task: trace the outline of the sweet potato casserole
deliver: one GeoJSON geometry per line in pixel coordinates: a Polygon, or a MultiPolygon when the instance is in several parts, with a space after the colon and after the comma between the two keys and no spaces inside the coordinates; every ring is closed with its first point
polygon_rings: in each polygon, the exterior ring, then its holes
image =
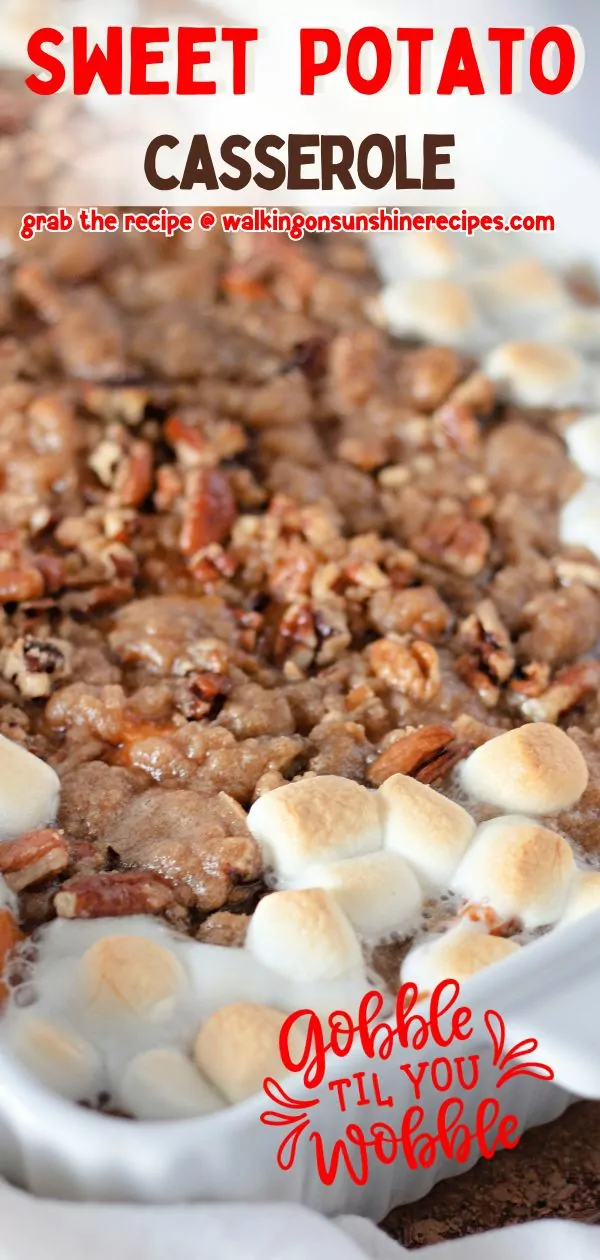
{"type": "Polygon", "coordinates": [[[382,291],[366,243],[350,236],[292,243],[277,235],[224,236],[218,229],[180,239],[74,233],[19,243],[16,214],[5,221],[0,293],[0,796],[1,948],[5,965],[4,1040],[51,1086],[77,1100],[149,1118],[197,1114],[249,1096],[275,1064],[281,1014],[309,1000],[324,1012],[375,982],[392,991],[402,975],[425,993],[447,974],[461,978],[518,950],[531,934],[561,925],[600,904],[598,819],[600,806],[600,519],[594,475],[600,474],[600,422],[595,415],[600,315],[593,290],[508,249],[497,260],[438,237],[390,244],[398,278],[382,291]]]}

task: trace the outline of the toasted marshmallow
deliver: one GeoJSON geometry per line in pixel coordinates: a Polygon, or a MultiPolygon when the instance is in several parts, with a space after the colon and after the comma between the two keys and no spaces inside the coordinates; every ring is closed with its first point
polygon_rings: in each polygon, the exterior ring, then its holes
{"type": "Polygon", "coordinates": [[[284,785],[260,797],[252,806],[248,816],[248,824],[253,835],[261,846],[267,862],[272,866],[280,882],[295,882],[308,865],[330,860],[349,858],[379,849],[382,841],[379,814],[375,794],[351,780],[336,776],[319,776],[284,785]]]}
{"type": "Polygon", "coordinates": [[[439,892],[447,886],[476,831],[476,824],[467,811],[428,786],[402,774],[395,774],[385,781],[378,791],[381,800],[384,823],[384,844],[387,849],[400,854],[413,868],[425,892],[429,895],[439,892]]]}
{"type": "Polygon", "coordinates": [[[82,956],[79,970],[82,996],[91,1012],[104,1016],[126,1014],[148,1019],[161,1019],[171,1013],[175,1001],[186,990],[187,980],[185,969],[175,954],[163,946],[145,937],[112,935],[101,938],[82,956]]]}
{"type": "Polygon", "coordinates": [[[563,507],[560,515],[559,530],[560,539],[563,545],[587,548],[596,558],[600,560],[600,481],[588,481],[563,507]]]}
{"type": "Polygon", "coordinates": [[[422,897],[421,888],[409,864],[397,853],[383,851],[340,862],[324,864],[309,868],[303,880],[303,886],[322,888],[330,892],[357,932],[369,940],[391,935],[406,937],[416,930],[420,920],[422,897]]]}
{"type": "Polygon", "coordinates": [[[527,930],[555,923],[563,912],[576,869],[573,854],[567,841],[555,832],[540,826],[531,820],[517,815],[509,815],[492,820],[480,827],[473,843],[452,879],[452,888],[473,903],[487,905],[501,919],[518,918],[527,930]]]}
{"type": "Polygon", "coordinates": [[[102,1087],[102,1071],[99,1057],[92,1045],[75,1033],[62,1028],[39,1016],[27,1013],[12,1026],[9,1041],[12,1051],[28,1070],[48,1087],[64,1097],[76,1102],[91,1101],[102,1087]]]}
{"type": "Polygon", "coordinates": [[[408,274],[416,276],[437,278],[450,275],[459,269],[462,259],[460,251],[455,240],[448,235],[437,231],[402,233],[392,236],[373,236],[372,250],[376,259],[379,276],[391,283],[408,274]]]}
{"type": "Polygon", "coordinates": [[[573,303],[552,313],[548,322],[544,324],[544,338],[557,344],[579,350],[595,360],[600,354],[600,309],[595,306],[585,306],[573,303]]]}
{"type": "Polygon", "coordinates": [[[595,911],[600,909],[600,872],[583,872],[575,880],[571,887],[564,912],[558,926],[562,926],[574,922],[595,911]]]}
{"type": "Polygon", "coordinates": [[[512,940],[486,934],[475,924],[463,921],[443,935],[434,937],[410,951],[402,963],[401,970],[401,983],[415,983],[420,994],[430,994],[438,985],[451,978],[461,983],[478,972],[518,952],[520,946],[512,940]]]}
{"type": "Polygon", "coordinates": [[[139,1119],[149,1121],[183,1119],[211,1113],[221,1109],[225,1104],[208,1082],[183,1053],[175,1049],[154,1049],[138,1055],[126,1068],[120,1088],[120,1098],[122,1106],[139,1119]]]}
{"type": "Polygon", "coordinates": [[[59,777],[51,767],[20,745],[0,735],[0,841],[12,840],[26,832],[53,822],[57,813],[60,787],[59,777]]]}
{"type": "Polygon", "coordinates": [[[239,1003],[223,1008],[211,1016],[199,1031],[194,1046],[194,1056],[198,1068],[230,1103],[237,1103],[259,1092],[265,1078],[271,1076],[280,1081],[286,1074],[280,1055],[279,1036],[286,1015],[272,1008],[248,1003],[239,1003]]]}
{"type": "Polygon", "coordinates": [[[538,408],[574,405],[585,401],[586,383],[583,360],[574,352],[552,345],[530,341],[515,341],[504,343],[495,348],[487,358],[484,365],[485,375],[498,384],[506,400],[525,407],[538,408]]]}
{"type": "Polygon", "coordinates": [[[461,765],[459,773],[463,788],[474,798],[507,811],[540,815],[556,813],[575,804],[585,791],[588,780],[587,765],[580,750],[571,738],[558,728],[547,723],[540,722],[522,726],[489,740],[474,751],[461,765]]]}
{"type": "Polygon", "coordinates": [[[437,279],[417,279],[391,285],[383,290],[379,296],[378,303],[382,323],[395,335],[414,337],[457,348],[473,348],[485,341],[485,330],[468,290],[454,281],[437,279]]]}
{"type": "Polygon", "coordinates": [[[600,412],[583,416],[567,428],[563,435],[571,457],[581,470],[590,477],[600,477],[600,412]]]}
{"type": "Polygon", "coordinates": [[[540,315],[546,316],[549,310],[559,310],[567,305],[569,300],[566,291],[558,278],[538,261],[532,258],[512,260],[506,264],[486,270],[478,276],[475,284],[476,290],[487,312],[495,320],[514,328],[516,322],[523,324],[540,315]]]}
{"type": "Polygon", "coordinates": [[[265,965],[291,981],[302,983],[333,980],[360,970],[362,966],[362,954],[358,939],[349,921],[332,895],[319,888],[285,891],[268,895],[260,901],[252,917],[245,946],[265,965]]]}

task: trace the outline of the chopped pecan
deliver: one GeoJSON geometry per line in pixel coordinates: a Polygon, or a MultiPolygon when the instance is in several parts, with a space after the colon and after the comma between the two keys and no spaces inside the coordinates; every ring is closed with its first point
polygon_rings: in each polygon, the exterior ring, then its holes
{"type": "Polygon", "coordinates": [[[463,374],[463,365],[457,353],[447,348],[425,347],[409,352],[404,358],[399,371],[399,385],[402,393],[407,393],[409,401],[421,410],[429,412],[440,406],[459,382],[463,374]]]}
{"type": "Polygon", "coordinates": [[[547,690],[550,680],[550,665],[546,662],[533,661],[519,667],[517,674],[509,683],[510,690],[515,692],[525,697],[537,697],[547,690]]]}
{"type": "Polygon", "coordinates": [[[337,450],[337,457],[341,460],[351,464],[366,472],[371,472],[385,464],[387,457],[387,450],[384,442],[373,439],[368,441],[351,437],[347,437],[341,440],[337,450]]]}
{"type": "Polygon", "coordinates": [[[377,787],[393,774],[400,773],[412,776],[430,783],[429,772],[439,759],[443,760],[455,745],[455,731],[449,724],[437,724],[423,727],[401,736],[388,746],[369,767],[368,774],[370,782],[377,787]]]}
{"type": "Polygon", "coordinates": [[[492,599],[485,599],[477,605],[474,612],[463,621],[459,629],[459,639],[470,649],[456,659],[455,667],[458,674],[479,696],[486,708],[494,708],[499,702],[501,685],[509,679],[515,668],[515,656],[509,633],[501,620],[492,599]]]}
{"type": "MultiPolygon", "coordinates": [[[[0,975],[5,973],[12,950],[24,940],[24,935],[18,927],[10,911],[5,909],[0,909],[0,975]]],[[[0,1002],[4,1002],[8,996],[8,989],[4,983],[0,983],[0,1002]]]]}
{"type": "Polygon", "coordinates": [[[448,632],[452,625],[452,613],[431,585],[400,590],[384,589],[376,592],[369,603],[369,618],[372,625],[383,635],[412,633],[420,638],[436,643],[448,632]]]}
{"type": "Polygon", "coordinates": [[[450,513],[436,519],[426,528],[424,532],[411,540],[411,544],[417,554],[431,563],[447,568],[464,577],[473,577],[480,573],[485,564],[491,544],[491,537],[485,526],[479,521],[470,519],[459,513],[450,513]]]}
{"type": "Polygon", "coordinates": [[[587,660],[565,668],[558,673],[549,688],[537,697],[528,697],[520,705],[521,711],[529,720],[557,723],[562,714],[583,700],[589,695],[597,691],[600,684],[600,662],[595,660],[587,660]]]}
{"type": "Polygon", "coordinates": [[[166,421],[163,432],[167,443],[174,448],[181,463],[188,467],[194,467],[205,462],[211,463],[205,459],[208,443],[201,431],[183,422],[179,416],[171,415],[166,421]]]}
{"type": "Polygon", "coordinates": [[[53,900],[58,917],[70,919],[85,919],[161,913],[176,902],[177,898],[173,885],[157,873],[141,872],[111,872],[78,875],[64,884],[53,900]]]}
{"type": "Polygon", "coordinates": [[[396,688],[416,701],[429,702],[439,691],[441,678],[438,654],[432,645],[416,640],[408,646],[387,638],[382,638],[367,648],[368,660],[375,674],[390,686],[396,688]]]}
{"type": "Polygon", "coordinates": [[[24,697],[32,699],[49,696],[54,685],[70,675],[72,648],[66,641],[49,638],[45,640],[38,639],[29,634],[17,639],[0,653],[0,669],[4,678],[14,683],[24,697]]]}
{"type": "Polygon", "coordinates": [[[183,554],[191,558],[199,551],[210,544],[222,542],[229,533],[236,519],[236,507],[234,497],[228,481],[224,474],[217,468],[194,469],[186,478],[185,511],[180,543],[183,554]]]}
{"type": "Polygon", "coordinates": [[[20,602],[39,598],[44,592],[44,580],[39,570],[32,566],[20,568],[6,568],[0,569],[0,603],[20,602]]]}
{"type": "Polygon", "coordinates": [[[479,426],[473,409],[465,404],[450,400],[434,413],[432,431],[434,440],[437,446],[454,450],[471,457],[475,457],[479,452],[481,445],[479,426]]]}
{"type": "Polygon", "coordinates": [[[208,715],[218,697],[226,697],[231,689],[232,683],[228,676],[212,672],[191,672],[177,684],[176,699],[177,708],[190,720],[197,720],[208,715]]]}
{"type": "Polygon", "coordinates": [[[120,460],[112,486],[110,501],[119,506],[134,508],[140,507],[152,490],[153,474],[153,453],[151,445],[145,441],[134,441],[125,456],[120,460]]]}
{"type": "Polygon", "coordinates": [[[500,698],[500,688],[483,668],[480,668],[477,657],[473,654],[465,653],[458,657],[455,662],[455,668],[458,675],[472,690],[476,691],[485,707],[492,709],[497,705],[500,698]]]}
{"type": "Polygon", "coordinates": [[[70,858],[68,843],[61,831],[53,829],[41,829],[26,833],[14,841],[0,845],[0,871],[11,889],[17,892],[57,875],[68,867],[70,858]]]}
{"type": "Polygon", "coordinates": [[[456,387],[452,392],[449,399],[449,403],[470,408],[478,415],[488,415],[493,411],[496,400],[496,390],[493,382],[481,372],[475,371],[456,387]]]}
{"type": "Polygon", "coordinates": [[[167,512],[172,509],[183,491],[183,480],[178,470],[171,465],[163,465],[157,469],[156,478],[156,489],[154,495],[154,504],[157,512],[167,512]]]}
{"type": "Polygon", "coordinates": [[[234,914],[228,911],[220,911],[208,916],[201,925],[197,933],[197,939],[208,944],[232,948],[240,948],[244,946],[247,932],[250,922],[250,916],[245,914],[234,914]]]}
{"type": "Polygon", "coordinates": [[[557,560],[554,564],[555,573],[561,585],[570,586],[575,583],[588,587],[595,590],[600,590],[600,565],[589,561],[577,561],[562,558],[557,560]]]}
{"type": "Polygon", "coordinates": [[[312,608],[307,601],[298,600],[286,609],[280,621],[275,646],[276,657],[281,662],[291,659],[300,669],[306,669],[312,662],[318,646],[318,640],[312,608]]]}

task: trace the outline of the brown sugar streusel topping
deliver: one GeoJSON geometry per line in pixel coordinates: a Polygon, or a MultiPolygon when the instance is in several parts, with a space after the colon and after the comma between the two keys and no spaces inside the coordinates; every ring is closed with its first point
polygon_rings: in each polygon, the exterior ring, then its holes
{"type": "Polygon", "coordinates": [[[600,566],[590,553],[558,546],[558,513],[582,481],[560,437],[571,414],[502,406],[475,362],[451,350],[395,340],[367,320],[364,301],[378,289],[367,251],[357,238],[291,243],[280,237],[227,238],[216,231],[181,240],[74,234],[20,244],[15,213],[3,224],[10,240],[0,279],[0,731],[55,767],[63,783],[57,829],[17,840],[6,857],[27,931],[50,918],[153,913],[206,942],[238,945],[264,884],[260,853],[245,821],[249,805],[273,788],[308,775],[340,775],[374,788],[399,772],[444,790],[455,767],[476,745],[531,718],[561,725],[582,749],[590,771],[590,785],[567,827],[584,850],[596,852],[600,777],[599,662],[593,654],[600,635],[600,566]]]}

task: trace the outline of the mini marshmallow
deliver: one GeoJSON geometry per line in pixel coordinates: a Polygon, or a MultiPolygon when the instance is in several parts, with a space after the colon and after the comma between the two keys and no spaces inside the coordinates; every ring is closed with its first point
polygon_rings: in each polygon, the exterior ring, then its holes
{"type": "Polygon", "coordinates": [[[575,405],[585,400],[586,384],[583,360],[574,352],[548,344],[525,341],[505,342],[496,347],[487,358],[484,364],[484,373],[500,386],[506,400],[525,407],[539,408],[575,405]]]}
{"type": "Polygon", "coordinates": [[[558,926],[562,926],[574,922],[595,911],[600,909],[600,872],[583,872],[576,879],[571,888],[565,909],[558,926]]]}
{"type": "Polygon", "coordinates": [[[286,1016],[274,1008],[248,1003],[238,1003],[221,1009],[209,1018],[197,1035],[194,1047],[194,1058],[199,1069],[230,1103],[237,1103],[260,1092],[265,1078],[271,1076],[280,1081],[286,1074],[281,1059],[279,1047],[279,1035],[286,1016]]]}
{"type": "Polygon", "coordinates": [[[375,794],[351,780],[338,776],[327,775],[306,779],[277,788],[259,798],[252,806],[248,816],[249,829],[261,846],[267,862],[272,866],[279,881],[292,882],[302,876],[306,866],[324,861],[354,857],[380,848],[382,840],[378,808],[375,794]]]}
{"type": "Polygon", "coordinates": [[[575,804],[585,791],[588,780],[588,769],[582,753],[572,739],[556,726],[540,722],[525,725],[489,740],[474,751],[461,765],[459,775],[464,790],[475,799],[507,811],[540,815],[556,813],[575,804]]]}
{"type": "Polygon", "coordinates": [[[568,296],[559,279],[538,261],[532,258],[523,258],[482,272],[475,280],[475,288],[486,310],[494,320],[502,322],[513,328],[516,322],[524,323],[532,320],[537,316],[546,316],[549,310],[559,310],[568,304],[568,296]]]}
{"type": "Polygon", "coordinates": [[[362,966],[362,954],[358,939],[350,923],[332,895],[319,888],[273,892],[259,902],[249,925],[246,947],[265,965],[292,982],[313,982],[333,980],[360,970],[362,966]]]}
{"type": "Polygon", "coordinates": [[[14,1054],[28,1070],[49,1088],[74,1102],[91,1101],[101,1088],[102,1074],[99,1057],[91,1044],[78,1035],[33,1014],[27,1014],[11,1028],[9,1044],[14,1054]]]}
{"type": "Polygon", "coordinates": [[[170,1014],[175,1000],[186,990],[187,980],[184,968],[173,952],[156,942],[144,937],[111,935],[101,938],[82,957],[79,969],[82,996],[91,1012],[102,1016],[127,1014],[147,1019],[160,1019],[170,1014]]]}
{"type": "Polygon", "coordinates": [[[455,348],[472,348],[485,340],[485,331],[475,306],[467,289],[454,281],[438,279],[415,279],[403,283],[393,284],[382,290],[377,301],[381,321],[394,335],[414,337],[455,348]]]}
{"type": "Polygon", "coordinates": [[[59,778],[52,768],[22,746],[0,735],[0,841],[12,840],[27,832],[54,822],[57,814],[60,788],[59,778]]]}
{"type": "Polygon", "coordinates": [[[138,1055],[127,1066],[119,1089],[121,1102],[124,1108],[139,1119],[150,1121],[184,1119],[212,1113],[222,1108],[225,1104],[208,1082],[183,1053],[175,1049],[154,1049],[138,1055]]]}
{"type": "Polygon", "coordinates": [[[544,323],[544,339],[562,346],[567,346],[579,351],[596,360],[600,352],[600,309],[595,306],[583,306],[572,303],[563,309],[552,313],[550,320],[544,323]]]}
{"type": "Polygon", "coordinates": [[[400,854],[414,869],[423,889],[431,896],[447,886],[475,833],[476,823],[467,811],[428,786],[402,774],[395,774],[385,781],[378,791],[381,800],[384,823],[384,844],[387,849],[400,854]]]}
{"type": "Polygon", "coordinates": [[[391,237],[384,234],[373,237],[373,251],[377,264],[379,275],[389,283],[393,283],[408,274],[417,276],[437,278],[450,275],[459,269],[462,259],[455,240],[439,231],[401,233],[391,237]]]}
{"type": "Polygon", "coordinates": [[[584,415],[565,430],[563,436],[572,459],[585,474],[592,477],[600,476],[600,413],[584,415]]]}
{"type": "Polygon", "coordinates": [[[431,993],[437,985],[449,979],[453,979],[461,983],[478,972],[518,952],[521,946],[511,940],[486,934],[478,925],[462,921],[443,935],[431,938],[409,952],[401,966],[401,983],[414,983],[422,996],[431,993]]]}
{"type": "Polygon", "coordinates": [[[555,923],[562,914],[576,870],[573,854],[569,845],[562,836],[524,817],[507,815],[490,821],[479,828],[474,841],[453,878],[452,889],[473,903],[486,903],[500,919],[518,918],[528,930],[555,923]]]}
{"type": "Polygon", "coordinates": [[[331,893],[356,931],[366,938],[375,939],[391,935],[405,937],[413,933],[419,924],[422,899],[421,888],[411,868],[397,852],[378,852],[349,860],[310,867],[303,881],[303,886],[323,888],[331,893]]]}
{"type": "Polygon", "coordinates": [[[559,534],[561,543],[567,546],[587,548],[597,559],[600,559],[600,481],[588,481],[562,508],[559,523],[559,534]]]}

